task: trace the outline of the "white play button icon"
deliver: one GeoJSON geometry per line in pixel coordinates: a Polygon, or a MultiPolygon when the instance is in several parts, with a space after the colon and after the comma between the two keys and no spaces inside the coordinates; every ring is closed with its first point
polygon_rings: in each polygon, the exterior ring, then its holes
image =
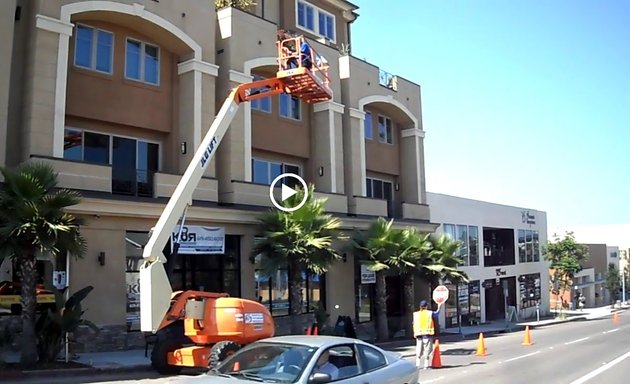
{"type": "Polygon", "coordinates": [[[292,212],[302,207],[305,203],[308,197],[308,187],[305,181],[298,175],[291,173],[285,173],[276,177],[270,185],[269,193],[270,199],[275,207],[286,212],[292,212]],[[303,190],[307,192],[296,206],[288,207],[276,201],[275,195],[276,184],[282,180],[280,198],[282,203],[299,192],[295,189],[285,184],[287,178],[291,178],[297,180],[301,185],[303,190]]]}
{"type": "Polygon", "coordinates": [[[285,201],[286,200],[297,193],[298,192],[294,189],[289,187],[284,184],[282,184],[281,191],[281,197],[282,201],[285,201]]]}

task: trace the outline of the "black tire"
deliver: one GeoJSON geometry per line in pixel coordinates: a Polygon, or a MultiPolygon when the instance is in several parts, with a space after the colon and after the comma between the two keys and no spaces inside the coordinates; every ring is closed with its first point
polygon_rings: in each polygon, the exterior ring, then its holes
{"type": "Polygon", "coordinates": [[[179,374],[183,368],[182,366],[176,366],[168,364],[167,354],[182,347],[181,342],[173,338],[166,337],[162,336],[157,339],[152,349],[151,356],[151,365],[157,372],[163,375],[170,375],[179,374]]]}
{"type": "Polygon", "coordinates": [[[209,355],[208,368],[212,369],[228,357],[230,356],[240,349],[241,347],[240,345],[234,342],[230,341],[222,341],[213,345],[209,355]]]}

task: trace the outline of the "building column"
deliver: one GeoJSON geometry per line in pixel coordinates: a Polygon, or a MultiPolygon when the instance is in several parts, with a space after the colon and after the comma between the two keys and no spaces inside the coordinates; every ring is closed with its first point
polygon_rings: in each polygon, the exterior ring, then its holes
{"type": "Polygon", "coordinates": [[[343,137],[344,141],[344,166],[347,194],[349,197],[358,196],[366,196],[366,167],[365,134],[364,128],[365,112],[355,108],[349,108],[349,122],[345,128],[343,137]]]}
{"type": "Polygon", "coordinates": [[[29,42],[31,55],[26,64],[24,91],[25,108],[23,118],[23,130],[26,135],[22,141],[21,161],[25,161],[33,154],[48,156],[63,157],[63,142],[65,118],[65,97],[67,74],[69,41],[73,25],[50,17],[38,14],[36,18],[36,28],[29,42]],[[38,99],[37,103],[31,102],[38,99]]]}
{"type": "MultiPolygon", "coordinates": [[[[245,181],[251,181],[251,104],[247,102],[241,104],[217,150],[217,176],[219,180],[219,201],[227,203],[233,203],[233,191],[232,180],[245,181]]],[[[219,79],[220,85],[218,95],[229,95],[229,91],[241,84],[252,82],[252,76],[230,69],[229,74],[226,79],[219,79]]],[[[221,107],[226,99],[217,97],[217,104],[221,107]]]]}
{"type": "MultiPolygon", "coordinates": [[[[214,117],[215,111],[215,79],[218,74],[218,66],[194,58],[178,64],[179,88],[179,119],[178,124],[179,140],[177,152],[181,155],[173,158],[172,164],[178,164],[178,169],[172,171],[183,174],[208,130],[214,117]],[[186,153],[182,155],[179,151],[181,143],[186,143],[186,153]]],[[[216,173],[214,158],[205,170],[205,176],[214,177],[216,173]]]]}
{"type": "Polygon", "coordinates": [[[402,201],[412,204],[426,204],[426,190],[424,166],[424,140],[425,132],[417,128],[411,128],[401,130],[401,181],[400,186],[402,201]]]}
{"type": "MultiPolygon", "coordinates": [[[[0,167],[6,166],[6,144],[8,140],[7,131],[8,133],[8,119],[9,97],[11,78],[11,68],[14,34],[14,17],[16,5],[16,0],[9,0],[0,3],[0,9],[3,9],[0,13],[0,35],[3,42],[0,46],[0,167]]],[[[12,128],[17,130],[17,127],[12,128]]]]}
{"type": "Polygon", "coordinates": [[[313,178],[317,190],[322,192],[337,193],[342,193],[344,189],[343,170],[343,151],[340,131],[341,123],[344,111],[344,105],[332,101],[328,101],[315,104],[313,108],[314,116],[314,127],[311,131],[311,154],[313,178]]]}

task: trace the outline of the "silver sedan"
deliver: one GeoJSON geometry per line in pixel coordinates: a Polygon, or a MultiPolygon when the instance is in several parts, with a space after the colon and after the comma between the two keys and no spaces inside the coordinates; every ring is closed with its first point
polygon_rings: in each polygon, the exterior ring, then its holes
{"type": "Polygon", "coordinates": [[[416,384],[418,380],[418,368],[412,363],[404,359],[398,354],[386,351],[361,340],[341,337],[293,335],[268,338],[248,345],[224,361],[216,368],[203,375],[192,377],[173,379],[170,383],[184,384],[221,383],[232,384],[257,382],[270,383],[286,383],[309,384],[334,382],[341,384],[416,384]]]}

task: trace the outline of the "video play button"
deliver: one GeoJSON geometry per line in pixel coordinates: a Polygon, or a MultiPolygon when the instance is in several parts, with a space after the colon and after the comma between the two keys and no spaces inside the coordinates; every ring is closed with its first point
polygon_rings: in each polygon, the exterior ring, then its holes
{"type": "MultiPolygon", "coordinates": [[[[298,175],[291,173],[285,173],[276,177],[273,181],[270,186],[269,193],[270,199],[274,206],[279,209],[286,212],[292,212],[302,207],[305,203],[308,197],[308,187],[305,181],[298,175]],[[276,185],[279,181],[283,181],[287,178],[292,178],[297,180],[301,185],[305,192],[302,199],[296,206],[290,207],[284,206],[276,201],[274,194],[275,189],[276,185]]],[[[283,182],[281,186],[281,202],[285,202],[285,201],[298,193],[298,191],[293,188],[288,186],[283,182]]]]}
{"type": "Polygon", "coordinates": [[[282,201],[284,201],[294,195],[298,193],[297,192],[295,189],[289,187],[284,184],[282,184],[281,191],[281,197],[282,201]]]}

